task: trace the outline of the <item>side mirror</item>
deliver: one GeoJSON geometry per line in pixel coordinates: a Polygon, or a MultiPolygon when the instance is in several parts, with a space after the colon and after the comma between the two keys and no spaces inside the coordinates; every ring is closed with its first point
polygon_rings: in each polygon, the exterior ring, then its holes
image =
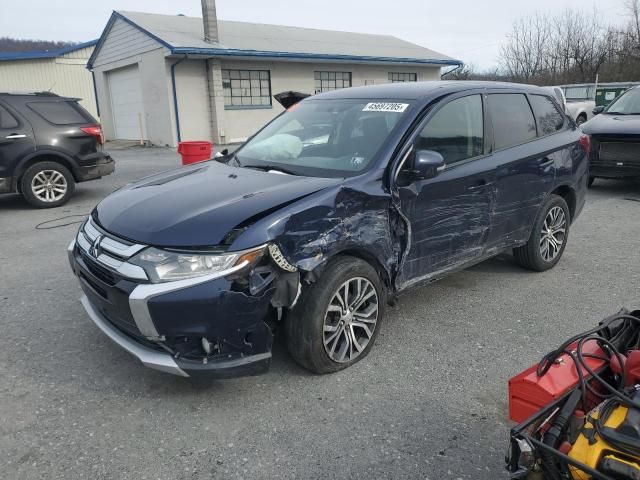
{"type": "Polygon", "coordinates": [[[431,150],[417,150],[413,156],[411,168],[411,175],[414,180],[428,179],[437,176],[445,167],[445,161],[442,155],[438,152],[431,150]]]}
{"type": "Polygon", "coordinates": [[[214,156],[216,159],[225,157],[229,154],[228,149],[224,149],[224,150],[220,152],[216,152],[214,156]]]}
{"type": "Polygon", "coordinates": [[[596,115],[597,115],[603,112],[605,108],[604,106],[596,106],[592,111],[593,114],[596,115]]]}

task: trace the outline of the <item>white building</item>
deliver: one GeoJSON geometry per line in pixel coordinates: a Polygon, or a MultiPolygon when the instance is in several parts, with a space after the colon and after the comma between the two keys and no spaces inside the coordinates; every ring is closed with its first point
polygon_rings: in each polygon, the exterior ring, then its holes
{"type": "Polygon", "coordinates": [[[94,86],[91,72],[86,68],[88,60],[93,52],[98,40],[88,42],[57,50],[43,51],[13,52],[0,52],[0,91],[5,92],[50,91],[59,95],[83,99],[79,102],[95,117],[98,117],[94,86]]]}
{"type": "Polygon", "coordinates": [[[184,140],[211,140],[217,143],[241,142],[284,109],[272,99],[274,94],[290,90],[311,94],[332,89],[394,81],[440,80],[441,67],[461,65],[458,61],[423,47],[389,36],[320,30],[217,20],[213,0],[203,0],[203,18],[114,11],[87,65],[94,73],[102,124],[107,139],[143,139],[153,144],[174,146],[184,140]]]}

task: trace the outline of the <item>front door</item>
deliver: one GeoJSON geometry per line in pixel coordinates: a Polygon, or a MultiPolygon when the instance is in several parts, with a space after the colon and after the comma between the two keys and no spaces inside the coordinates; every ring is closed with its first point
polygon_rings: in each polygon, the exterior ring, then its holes
{"type": "Polygon", "coordinates": [[[404,181],[401,169],[396,182],[401,210],[410,225],[410,243],[400,271],[397,283],[399,288],[436,278],[446,272],[469,264],[483,256],[490,229],[494,194],[494,168],[491,155],[487,155],[484,126],[483,99],[480,93],[452,99],[437,109],[414,140],[413,151],[430,150],[439,152],[445,160],[445,169],[433,178],[415,181],[404,181]]]}

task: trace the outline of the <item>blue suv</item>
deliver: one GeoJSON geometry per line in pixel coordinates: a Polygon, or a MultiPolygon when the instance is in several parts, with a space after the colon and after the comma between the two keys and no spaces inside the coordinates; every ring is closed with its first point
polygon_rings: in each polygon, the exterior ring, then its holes
{"type": "Polygon", "coordinates": [[[570,226],[583,208],[588,179],[589,140],[565,114],[551,94],[537,87],[485,82],[435,82],[382,85],[333,91],[307,98],[287,109],[234,152],[211,161],[148,177],[111,194],[97,206],[69,246],[69,260],[85,294],[81,300],[89,316],[109,337],[150,367],[184,376],[203,374],[224,377],[264,372],[270,364],[273,330],[280,325],[293,359],[316,374],[338,371],[364,358],[371,349],[384,319],[386,307],[402,290],[438,279],[511,249],[518,264],[537,272],[552,268],[560,259],[567,244],[570,226]]]}

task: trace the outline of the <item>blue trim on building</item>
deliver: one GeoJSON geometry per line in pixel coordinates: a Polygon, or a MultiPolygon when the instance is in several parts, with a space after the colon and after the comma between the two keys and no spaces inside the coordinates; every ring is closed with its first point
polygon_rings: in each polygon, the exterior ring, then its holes
{"type": "Polygon", "coordinates": [[[460,60],[424,59],[397,57],[364,56],[333,54],[324,54],[285,52],[231,49],[211,48],[203,48],[177,47],[171,49],[173,54],[177,54],[217,56],[254,57],[284,59],[309,59],[329,61],[370,62],[417,64],[442,65],[457,66],[462,64],[460,60]]]}
{"type": "Polygon", "coordinates": [[[117,19],[120,19],[124,21],[141,32],[149,36],[173,52],[173,46],[163,40],[116,11],[113,11],[111,16],[107,24],[103,30],[98,41],[98,43],[87,63],[87,68],[92,69],[97,55],[105,40],[108,32],[117,19]]]}
{"type": "Polygon", "coordinates": [[[171,65],[171,73],[172,89],[174,109],[174,113],[176,126],[177,138],[178,143],[182,142],[181,141],[181,134],[180,121],[179,108],[177,94],[176,79],[175,72],[175,68],[178,64],[187,59],[186,54],[185,57],[178,60],[171,65]]]}
{"type": "Polygon", "coordinates": [[[154,34],[145,29],[128,18],[114,11],[113,14],[116,18],[120,18],[130,25],[137,29],[143,33],[149,36],[167,48],[173,51],[173,46],[154,34]]]}
{"type": "Polygon", "coordinates": [[[461,69],[465,66],[463,65],[465,64],[461,63],[460,64],[449,70],[443,73],[441,73],[441,79],[444,79],[445,76],[451,74],[456,71],[461,69]]]}
{"type": "Polygon", "coordinates": [[[0,61],[23,60],[51,58],[56,58],[72,52],[96,45],[100,42],[98,39],[66,47],[61,49],[45,51],[6,52],[0,52],[0,61]]]}
{"type": "Polygon", "coordinates": [[[100,107],[96,84],[95,79],[95,72],[91,71],[93,89],[95,102],[96,104],[96,112],[98,116],[99,118],[100,116],[100,107]]]}
{"type": "Polygon", "coordinates": [[[88,60],[87,65],[87,69],[91,70],[93,66],[93,63],[98,52],[104,43],[106,38],[106,34],[112,25],[115,20],[114,16],[115,12],[113,12],[109,19],[100,36],[97,44],[88,60]]]}

